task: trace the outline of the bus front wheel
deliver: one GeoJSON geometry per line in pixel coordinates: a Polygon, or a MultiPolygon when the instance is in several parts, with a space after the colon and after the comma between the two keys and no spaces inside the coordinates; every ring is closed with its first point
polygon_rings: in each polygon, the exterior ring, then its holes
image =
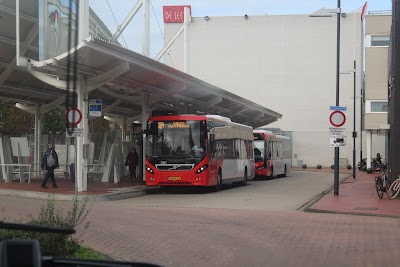
{"type": "Polygon", "coordinates": [[[218,173],[217,184],[218,185],[214,186],[214,191],[216,191],[216,192],[221,190],[222,188],[222,174],[221,169],[218,173]]]}
{"type": "Polygon", "coordinates": [[[243,182],[242,180],[241,185],[246,186],[247,184],[248,175],[247,174],[247,168],[246,168],[244,173],[243,182]]]}

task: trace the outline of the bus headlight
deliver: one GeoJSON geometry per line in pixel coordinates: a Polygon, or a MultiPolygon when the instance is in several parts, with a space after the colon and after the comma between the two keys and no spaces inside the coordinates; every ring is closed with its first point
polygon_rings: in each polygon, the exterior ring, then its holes
{"type": "Polygon", "coordinates": [[[202,173],[204,171],[208,168],[208,164],[201,166],[196,172],[196,174],[202,173]]]}
{"type": "Polygon", "coordinates": [[[145,165],[146,171],[152,174],[154,174],[154,171],[147,165],[145,165]]]}

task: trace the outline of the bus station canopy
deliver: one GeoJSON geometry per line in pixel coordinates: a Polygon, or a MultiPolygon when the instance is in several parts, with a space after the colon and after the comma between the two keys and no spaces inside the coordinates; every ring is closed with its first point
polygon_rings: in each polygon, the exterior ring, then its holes
{"type": "MultiPolygon", "coordinates": [[[[282,115],[269,109],[164,64],[103,39],[90,36],[72,50],[71,60],[77,52],[78,59],[77,66],[78,75],[85,78],[86,86],[90,99],[101,99],[103,104],[103,115],[129,118],[140,121],[144,100],[150,111],[159,110],[177,111],[183,114],[216,114],[228,117],[233,121],[255,127],[267,125],[279,119],[282,115]]],[[[15,10],[5,4],[13,2],[8,0],[0,4],[0,23],[11,27],[0,27],[0,96],[1,100],[16,102],[27,105],[36,104],[59,107],[64,105],[63,97],[66,93],[65,85],[68,54],[65,53],[45,61],[38,61],[39,47],[37,11],[25,5],[21,13],[20,33],[21,39],[21,56],[31,60],[23,67],[16,66],[15,25],[15,10]]]]}

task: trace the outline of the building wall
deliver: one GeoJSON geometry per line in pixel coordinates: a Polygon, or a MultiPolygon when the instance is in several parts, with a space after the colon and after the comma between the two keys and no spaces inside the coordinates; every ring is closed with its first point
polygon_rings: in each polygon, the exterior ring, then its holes
{"type": "Polygon", "coordinates": [[[366,19],[366,26],[365,33],[366,35],[377,34],[386,34],[390,33],[390,31],[392,23],[392,19],[391,15],[367,15],[365,19],[366,19]]]}
{"type": "Polygon", "coordinates": [[[390,34],[392,20],[391,15],[367,15],[365,19],[365,86],[365,113],[364,128],[373,133],[372,138],[372,157],[375,157],[378,152],[382,155],[387,155],[386,147],[387,137],[384,135],[377,135],[377,133],[384,132],[378,130],[384,125],[388,124],[387,112],[382,112],[376,113],[371,110],[371,103],[376,100],[387,101],[388,97],[388,46],[373,46],[372,42],[373,36],[389,36],[390,34]]]}
{"type": "Polygon", "coordinates": [[[365,129],[372,130],[376,129],[376,130],[380,128],[380,125],[387,124],[387,113],[366,113],[365,116],[365,129]]]}
{"type": "MultiPolygon", "coordinates": [[[[300,159],[309,166],[320,164],[330,166],[333,162],[333,149],[329,144],[329,106],[335,105],[336,71],[336,17],[328,18],[312,18],[307,15],[299,15],[271,16],[250,16],[247,20],[243,17],[212,17],[207,21],[203,18],[192,18],[189,35],[189,73],[273,110],[283,114],[283,119],[268,126],[292,132],[293,138],[293,163],[300,159]]],[[[361,21],[360,14],[347,14],[341,21],[341,72],[345,72],[340,77],[340,105],[348,107],[346,127],[347,135],[350,139],[353,122],[353,73],[349,73],[353,68],[354,60],[357,61],[356,83],[357,101],[359,101],[361,78],[361,21]]],[[[179,69],[183,70],[183,34],[171,47],[169,55],[165,57],[165,63],[179,69]]],[[[165,24],[165,37],[168,42],[182,24],[165,24]]],[[[347,157],[351,162],[352,156],[352,146],[348,144],[341,152],[340,157],[347,157]]],[[[357,125],[361,114],[357,111],[357,125]]]]}
{"type": "Polygon", "coordinates": [[[365,67],[365,96],[366,100],[387,100],[388,94],[387,90],[388,84],[388,69],[387,65],[388,61],[388,47],[367,47],[365,53],[366,66],[365,67]]]}

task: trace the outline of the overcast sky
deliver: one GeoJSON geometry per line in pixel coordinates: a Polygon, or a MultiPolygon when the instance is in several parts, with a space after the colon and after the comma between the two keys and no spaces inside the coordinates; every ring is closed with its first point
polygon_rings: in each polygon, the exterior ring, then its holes
{"type": "MultiPolygon", "coordinates": [[[[163,27],[162,6],[173,5],[191,5],[192,9],[192,16],[196,17],[213,16],[225,16],[258,15],[305,14],[309,14],[323,7],[330,8],[334,8],[338,5],[336,0],[237,0],[152,0],[151,13],[151,57],[154,57],[163,46],[163,39],[162,35],[163,27]]],[[[124,39],[120,36],[119,41],[122,45],[141,53],[142,17],[142,10],[140,10],[127,28],[123,34],[124,39]]],[[[117,25],[106,0],[90,0],[90,6],[104,22],[111,32],[115,32],[117,25]]],[[[119,25],[123,21],[138,0],[108,0],[108,1],[119,25]]],[[[368,11],[385,10],[391,10],[391,0],[368,0],[368,11]]],[[[364,4],[366,0],[342,0],[342,8],[343,12],[351,12],[361,8],[364,4]]]]}

